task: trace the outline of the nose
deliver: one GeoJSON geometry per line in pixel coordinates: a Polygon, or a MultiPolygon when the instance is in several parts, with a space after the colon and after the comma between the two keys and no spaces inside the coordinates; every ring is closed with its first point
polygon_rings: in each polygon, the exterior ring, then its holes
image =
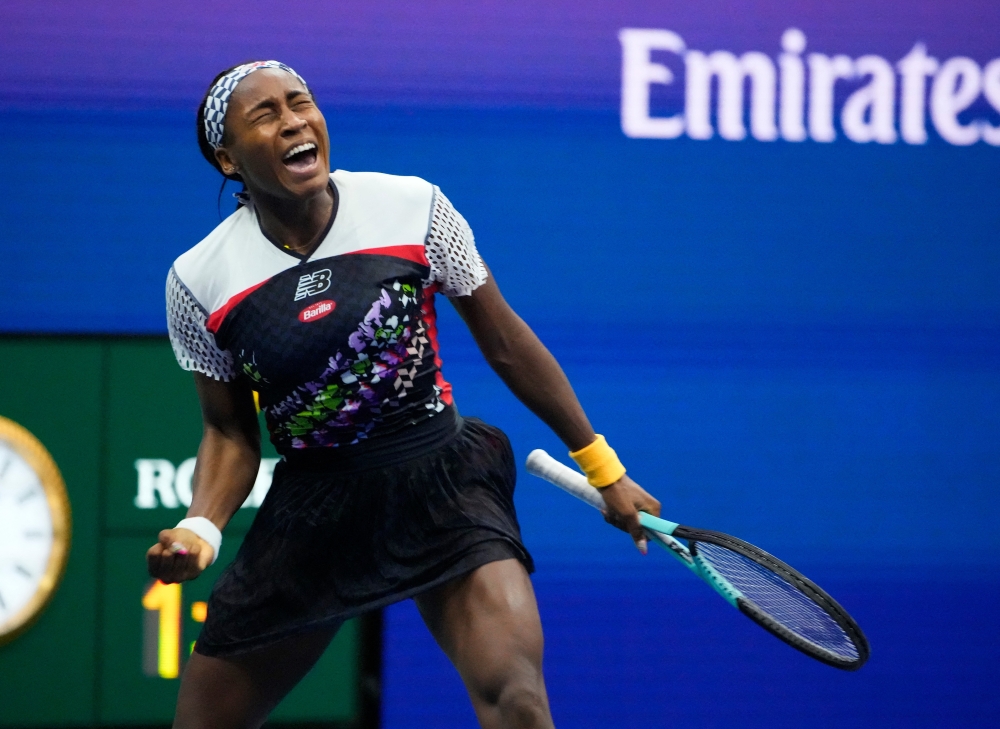
{"type": "Polygon", "coordinates": [[[307,121],[293,110],[286,107],[283,114],[283,127],[281,133],[282,137],[292,137],[304,130],[307,125],[307,121]]]}

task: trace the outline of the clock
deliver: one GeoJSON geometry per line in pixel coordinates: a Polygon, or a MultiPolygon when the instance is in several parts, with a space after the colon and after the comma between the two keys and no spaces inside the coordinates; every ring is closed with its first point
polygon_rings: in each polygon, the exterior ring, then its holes
{"type": "Polygon", "coordinates": [[[12,640],[28,629],[44,609],[53,595],[63,575],[69,551],[71,532],[70,506],[62,476],[54,461],[41,442],[23,427],[0,416],[0,645],[12,640]]]}

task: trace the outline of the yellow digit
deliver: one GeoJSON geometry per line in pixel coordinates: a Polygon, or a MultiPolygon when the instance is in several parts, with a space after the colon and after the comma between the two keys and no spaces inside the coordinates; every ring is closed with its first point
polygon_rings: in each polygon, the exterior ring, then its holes
{"type": "MultiPolygon", "coordinates": [[[[203,601],[197,601],[192,603],[191,608],[191,616],[194,621],[200,623],[205,623],[207,616],[207,603],[203,601]]],[[[191,641],[189,647],[188,655],[192,655],[197,641],[191,641]]]]}
{"type": "Polygon", "coordinates": [[[145,610],[158,612],[158,639],[156,643],[156,671],[159,676],[166,679],[178,678],[180,663],[181,614],[182,589],[180,584],[165,584],[157,580],[146,592],[141,600],[145,610]]]}
{"type": "Polygon", "coordinates": [[[191,616],[194,621],[200,623],[204,623],[207,618],[207,603],[203,601],[197,601],[191,604],[191,616]]]}

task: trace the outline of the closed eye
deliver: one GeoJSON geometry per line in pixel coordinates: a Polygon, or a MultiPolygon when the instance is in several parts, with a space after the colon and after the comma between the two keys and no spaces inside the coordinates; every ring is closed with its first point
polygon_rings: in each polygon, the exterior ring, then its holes
{"type": "Polygon", "coordinates": [[[252,120],[252,122],[256,122],[265,119],[270,116],[274,116],[275,112],[272,110],[267,110],[255,116],[252,120]]]}

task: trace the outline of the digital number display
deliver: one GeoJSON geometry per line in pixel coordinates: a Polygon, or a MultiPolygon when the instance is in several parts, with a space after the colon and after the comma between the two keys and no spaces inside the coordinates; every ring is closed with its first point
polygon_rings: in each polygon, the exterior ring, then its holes
{"type": "MultiPolygon", "coordinates": [[[[157,676],[164,679],[176,679],[180,674],[182,656],[187,648],[187,655],[193,651],[196,641],[192,640],[185,645],[182,616],[184,591],[182,584],[166,584],[158,580],[150,582],[142,597],[141,603],[145,611],[142,647],[142,662],[144,675],[157,676]]],[[[207,616],[207,601],[193,601],[190,606],[190,618],[197,623],[204,623],[207,616]]]]}

